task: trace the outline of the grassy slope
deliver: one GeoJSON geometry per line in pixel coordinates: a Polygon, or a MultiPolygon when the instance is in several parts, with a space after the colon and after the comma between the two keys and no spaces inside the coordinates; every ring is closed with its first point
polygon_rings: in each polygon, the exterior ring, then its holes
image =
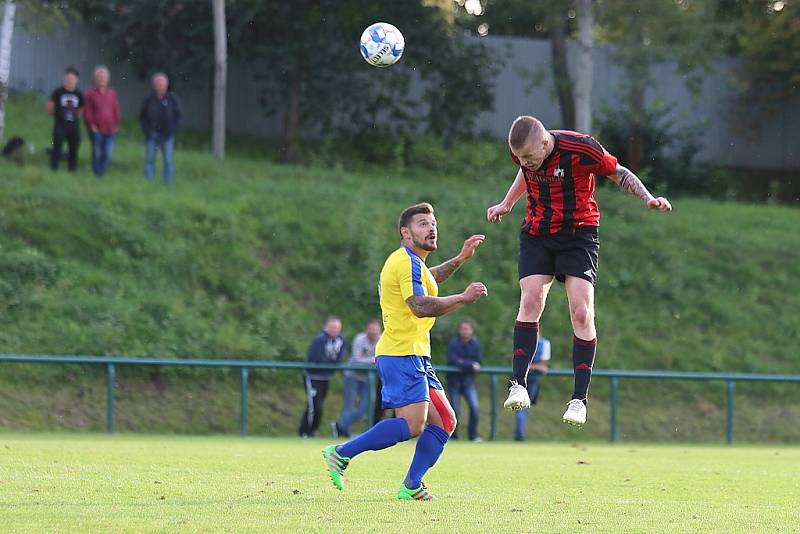
{"type": "Polygon", "coordinates": [[[440,500],[429,503],[400,503],[393,496],[412,454],[412,443],[357,458],[349,468],[345,491],[340,493],[328,482],[319,453],[324,441],[197,438],[0,435],[5,462],[0,463],[0,516],[5,532],[56,531],[285,532],[334,532],[405,532],[422,527],[429,532],[728,532],[785,531],[795,529],[800,453],[797,448],[642,446],[611,447],[603,444],[583,447],[505,444],[450,444],[438,465],[425,479],[440,500]]]}
{"type": "MultiPolygon", "coordinates": [[[[487,177],[434,175],[413,169],[375,168],[360,174],[334,169],[279,166],[253,156],[252,142],[233,143],[226,163],[215,162],[206,152],[179,144],[177,186],[170,189],[140,179],[142,149],[135,125],[126,123],[110,175],[100,182],[89,173],[88,144],[83,140],[81,171],[76,175],[47,171],[42,148],[48,141],[49,120],[40,112],[42,101],[13,94],[8,109],[8,135],[22,135],[39,149],[23,170],[2,161],[0,188],[0,341],[2,352],[115,354],[190,357],[299,358],[320,320],[329,312],[344,316],[346,333],[352,335],[365,319],[378,313],[375,284],[383,259],[396,245],[395,216],[405,205],[425,199],[437,205],[442,247],[431,262],[454,255],[463,237],[479,231],[489,235],[477,258],[442,288],[445,293],[458,291],[470,280],[486,281],[492,295],[480,304],[440,320],[433,334],[437,359],[459,317],[473,317],[490,363],[504,364],[517,301],[516,268],[517,231],[514,220],[496,228],[483,222],[486,205],[500,198],[514,169],[508,166],[487,177]]],[[[615,189],[598,193],[603,212],[601,271],[596,308],[601,341],[597,365],[608,368],[630,368],[786,372],[797,369],[799,329],[800,303],[793,284],[800,276],[800,212],[792,209],[679,199],[672,215],[651,213],[615,189]]],[[[542,325],[553,343],[556,367],[569,365],[570,334],[563,288],[554,287],[542,325]]],[[[699,403],[698,387],[674,382],[657,390],[667,405],[679,399],[699,403]]],[[[180,396],[173,389],[153,386],[150,374],[133,371],[130,380],[165,402],[180,396]]],[[[0,422],[17,426],[27,418],[18,408],[20,397],[5,391],[0,401],[8,406],[0,422]]],[[[65,384],[79,398],[94,378],[73,370],[74,380],[65,384]]],[[[749,406],[787,390],[766,386],[743,403],[749,406]]],[[[52,366],[35,383],[49,388],[65,374],[52,366]]],[[[30,375],[3,367],[1,381],[31,383],[30,375]]],[[[220,428],[188,423],[168,410],[177,419],[173,428],[198,431],[220,428]]],[[[22,405],[42,404],[21,386],[22,405]]],[[[644,393],[649,385],[624,385],[632,393],[644,393]]],[[[236,380],[221,381],[221,388],[232,393],[236,380]]],[[[208,376],[197,373],[197,385],[209,383],[208,376]]],[[[708,391],[715,401],[721,392],[713,385],[708,391]]],[[[139,429],[135,416],[129,426],[139,429]]]]}

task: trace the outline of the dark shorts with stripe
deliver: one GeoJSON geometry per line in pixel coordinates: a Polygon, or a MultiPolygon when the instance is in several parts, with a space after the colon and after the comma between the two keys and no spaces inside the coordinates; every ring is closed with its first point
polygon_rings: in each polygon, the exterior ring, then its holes
{"type": "Polygon", "coordinates": [[[535,274],[548,275],[554,275],[559,282],[564,282],[566,275],[582,278],[594,284],[597,276],[599,249],[599,241],[597,227],[585,227],[577,230],[575,234],[559,234],[535,236],[523,231],[520,237],[520,248],[518,264],[519,279],[535,274]]]}

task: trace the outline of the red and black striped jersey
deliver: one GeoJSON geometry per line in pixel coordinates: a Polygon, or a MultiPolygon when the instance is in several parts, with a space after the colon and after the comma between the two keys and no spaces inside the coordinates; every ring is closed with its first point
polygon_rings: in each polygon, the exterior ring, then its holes
{"type": "MultiPolygon", "coordinates": [[[[546,235],[560,233],[573,233],[580,227],[599,227],[600,213],[594,197],[595,175],[610,175],[616,170],[617,158],[610,154],[591,136],[567,130],[550,130],[555,139],[553,150],[537,170],[521,167],[525,177],[527,190],[527,209],[522,229],[532,235],[546,235]]],[[[519,167],[520,162],[512,153],[511,157],[519,167]]]]}

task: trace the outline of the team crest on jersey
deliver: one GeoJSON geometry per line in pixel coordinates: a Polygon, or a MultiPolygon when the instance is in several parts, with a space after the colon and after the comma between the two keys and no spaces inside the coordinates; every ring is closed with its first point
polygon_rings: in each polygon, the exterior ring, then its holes
{"type": "Polygon", "coordinates": [[[563,169],[559,167],[554,170],[554,176],[557,177],[561,177],[563,178],[565,173],[564,169],[563,169]]]}

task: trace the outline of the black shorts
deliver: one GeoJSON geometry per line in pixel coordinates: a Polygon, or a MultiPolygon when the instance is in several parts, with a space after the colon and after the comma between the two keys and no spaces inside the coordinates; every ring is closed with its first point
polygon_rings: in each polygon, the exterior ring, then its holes
{"type": "Polygon", "coordinates": [[[599,245],[597,227],[586,227],[580,229],[574,234],[558,234],[539,236],[534,236],[522,231],[520,238],[520,250],[518,264],[519,279],[535,274],[548,275],[554,275],[559,282],[564,282],[566,274],[584,279],[594,284],[597,276],[599,245]]]}

